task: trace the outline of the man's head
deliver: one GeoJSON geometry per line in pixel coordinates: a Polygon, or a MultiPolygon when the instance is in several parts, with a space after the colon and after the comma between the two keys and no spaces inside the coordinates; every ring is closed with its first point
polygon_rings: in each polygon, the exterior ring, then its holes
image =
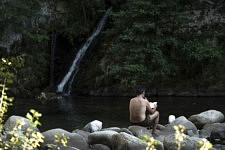
{"type": "Polygon", "coordinates": [[[137,95],[141,95],[141,94],[145,95],[145,88],[143,87],[139,87],[138,89],[137,87],[136,93],[137,95]]]}

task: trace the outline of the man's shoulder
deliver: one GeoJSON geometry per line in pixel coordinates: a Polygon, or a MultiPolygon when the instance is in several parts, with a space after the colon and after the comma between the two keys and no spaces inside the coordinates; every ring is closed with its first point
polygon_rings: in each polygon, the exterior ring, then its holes
{"type": "Polygon", "coordinates": [[[138,98],[134,97],[130,99],[130,101],[134,101],[138,98]]]}

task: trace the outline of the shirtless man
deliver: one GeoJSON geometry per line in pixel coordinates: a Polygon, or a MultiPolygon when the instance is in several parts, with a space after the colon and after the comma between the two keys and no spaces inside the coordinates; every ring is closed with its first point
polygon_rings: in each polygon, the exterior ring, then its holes
{"type": "Polygon", "coordinates": [[[151,108],[149,102],[145,97],[145,89],[138,89],[137,92],[137,96],[131,99],[130,102],[129,108],[130,114],[130,122],[134,125],[146,126],[150,127],[152,123],[153,127],[152,129],[152,133],[154,136],[156,129],[156,127],[159,121],[159,113],[157,110],[156,112],[157,104],[155,108],[151,108]],[[146,109],[147,111],[149,113],[146,113],[146,109]]]}

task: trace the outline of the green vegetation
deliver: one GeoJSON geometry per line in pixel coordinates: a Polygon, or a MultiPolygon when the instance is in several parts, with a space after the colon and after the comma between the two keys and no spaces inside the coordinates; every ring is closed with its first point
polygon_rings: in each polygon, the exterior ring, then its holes
{"type": "Polygon", "coordinates": [[[55,137],[55,141],[54,141],[56,144],[59,150],[61,145],[62,146],[66,147],[66,146],[68,142],[69,137],[67,137],[63,134],[60,135],[60,134],[57,135],[56,133],[55,137]]]}
{"type": "Polygon", "coordinates": [[[51,35],[53,32],[57,34],[57,42],[65,41],[57,51],[57,55],[55,59],[55,66],[59,68],[54,73],[56,74],[55,85],[61,74],[61,70],[67,66],[70,61],[64,62],[65,59],[72,59],[70,54],[75,52],[90,34],[93,30],[97,22],[105,10],[107,6],[113,5],[113,10],[107,25],[107,29],[99,41],[95,51],[91,54],[91,58],[79,72],[76,83],[76,87],[81,89],[107,87],[121,87],[124,89],[141,84],[147,87],[163,88],[172,87],[179,89],[199,89],[207,87],[213,90],[218,90],[225,89],[225,66],[224,51],[225,45],[223,41],[225,34],[225,29],[222,22],[214,21],[204,21],[210,18],[210,13],[205,13],[214,9],[214,13],[221,15],[224,19],[224,2],[215,2],[212,4],[192,0],[188,2],[181,0],[156,1],[152,0],[108,0],[104,1],[96,0],[69,0],[65,1],[55,0],[45,1],[47,0],[10,0],[10,1],[0,1],[0,41],[7,40],[7,34],[11,35],[11,31],[16,34],[20,35],[21,39],[11,45],[7,52],[1,47],[0,55],[6,58],[14,57],[23,60],[23,67],[15,70],[16,72],[14,79],[16,85],[20,92],[32,95],[31,91],[43,89],[49,86],[51,54],[50,48],[51,42],[51,35]],[[73,50],[69,53],[68,47],[72,47],[73,50]]]}
{"type": "Polygon", "coordinates": [[[160,144],[160,142],[156,140],[152,137],[150,137],[150,138],[146,135],[142,137],[142,140],[148,143],[148,147],[147,145],[146,150],[156,150],[156,146],[160,144]]]}
{"type": "Polygon", "coordinates": [[[26,115],[30,122],[31,123],[31,127],[27,128],[25,132],[26,133],[25,136],[22,137],[19,133],[18,131],[21,130],[22,126],[26,123],[25,122],[21,120],[17,120],[17,122],[13,129],[14,130],[9,131],[8,135],[10,136],[9,140],[3,142],[1,146],[0,144],[0,148],[7,149],[18,149],[21,147],[22,149],[31,150],[40,146],[40,143],[44,142],[43,140],[44,138],[42,134],[38,131],[37,131],[32,127],[37,127],[39,124],[40,126],[39,117],[42,115],[33,109],[29,111],[31,112],[26,114],[28,115],[26,115]]]}
{"type": "MultiPolygon", "coordinates": [[[[44,143],[44,137],[39,130],[35,129],[42,124],[39,122],[39,118],[43,115],[42,114],[33,109],[29,110],[31,111],[26,114],[26,116],[29,121],[30,125],[25,131],[20,133],[21,130],[23,125],[25,125],[25,121],[23,120],[17,120],[12,130],[7,131],[3,131],[4,119],[5,121],[6,114],[8,110],[8,107],[13,105],[12,104],[13,98],[7,96],[7,92],[8,88],[7,89],[6,84],[12,83],[14,75],[12,72],[13,67],[21,67],[23,63],[23,59],[14,58],[9,59],[2,58],[0,64],[1,64],[0,71],[0,76],[3,81],[1,80],[0,82],[3,82],[3,84],[0,84],[1,89],[0,106],[0,150],[4,150],[11,149],[16,150],[20,149],[27,150],[32,150],[38,147],[40,147],[40,143],[44,143]],[[7,133],[7,139],[3,140],[2,136],[6,133],[7,133]]],[[[66,146],[68,137],[64,135],[56,135],[55,138],[55,142],[57,146],[58,150],[60,145],[66,146]]]]}
{"type": "Polygon", "coordinates": [[[186,135],[183,133],[185,129],[186,128],[182,125],[176,125],[178,126],[174,126],[175,134],[175,142],[177,145],[177,150],[181,150],[181,142],[184,141],[185,137],[186,139],[186,135]]]}
{"type": "MultiPolygon", "coordinates": [[[[122,5],[120,10],[112,13],[112,28],[106,32],[106,38],[111,39],[104,48],[107,49],[105,57],[102,59],[105,67],[101,68],[104,75],[101,77],[103,86],[105,84],[115,84],[127,86],[133,86],[137,84],[143,84],[147,86],[152,85],[157,87],[161,85],[164,86],[168,83],[174,87],[174,82],[187,85],[187,83],[196,88],[203,86],[209,86],[217,84],[218,79],[224,78],[224,45],[222,42],[221,36],[225,37],[224,27],[213,24],[204,24],[197,29],[187,26],[193,22],[189,16],[193,17],[192,12],[195,10],[200,10],[200,4],[192,2],[188,3],[184,1],[158,1],[148,0],[150,1],[142,0],[129,0],[124,4],[122,5]]],[[[200,22],[202,15],[196,19],[200,22]]],[[[208,8],[204,6],[202,10],[203,10],[208,8]]]]}
{"type": "Polygon", "coordinates": [[[0,62],[0,85],[1,89],[0,106],[0,130],[2,127],[2,125],[4,121],[5,114],[8,110],[8,107],[12,105],[13,98],[7,96],[7,92],[5,92],[9,89],[6,86],[7,83],[11,83],[12,82],[13,74],[14,73],[11,73],[10,69],[12,64],[8,59],[2,58],[0,62]]]}

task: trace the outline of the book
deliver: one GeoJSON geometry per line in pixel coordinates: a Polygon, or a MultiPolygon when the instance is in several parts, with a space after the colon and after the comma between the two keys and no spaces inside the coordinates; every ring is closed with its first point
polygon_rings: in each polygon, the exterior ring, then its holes
{"type": "Polygon", "coordinates": [[[151,108],[154,109],[156,107],[157,103],[158,102],[149,102],[151,108]]]}

